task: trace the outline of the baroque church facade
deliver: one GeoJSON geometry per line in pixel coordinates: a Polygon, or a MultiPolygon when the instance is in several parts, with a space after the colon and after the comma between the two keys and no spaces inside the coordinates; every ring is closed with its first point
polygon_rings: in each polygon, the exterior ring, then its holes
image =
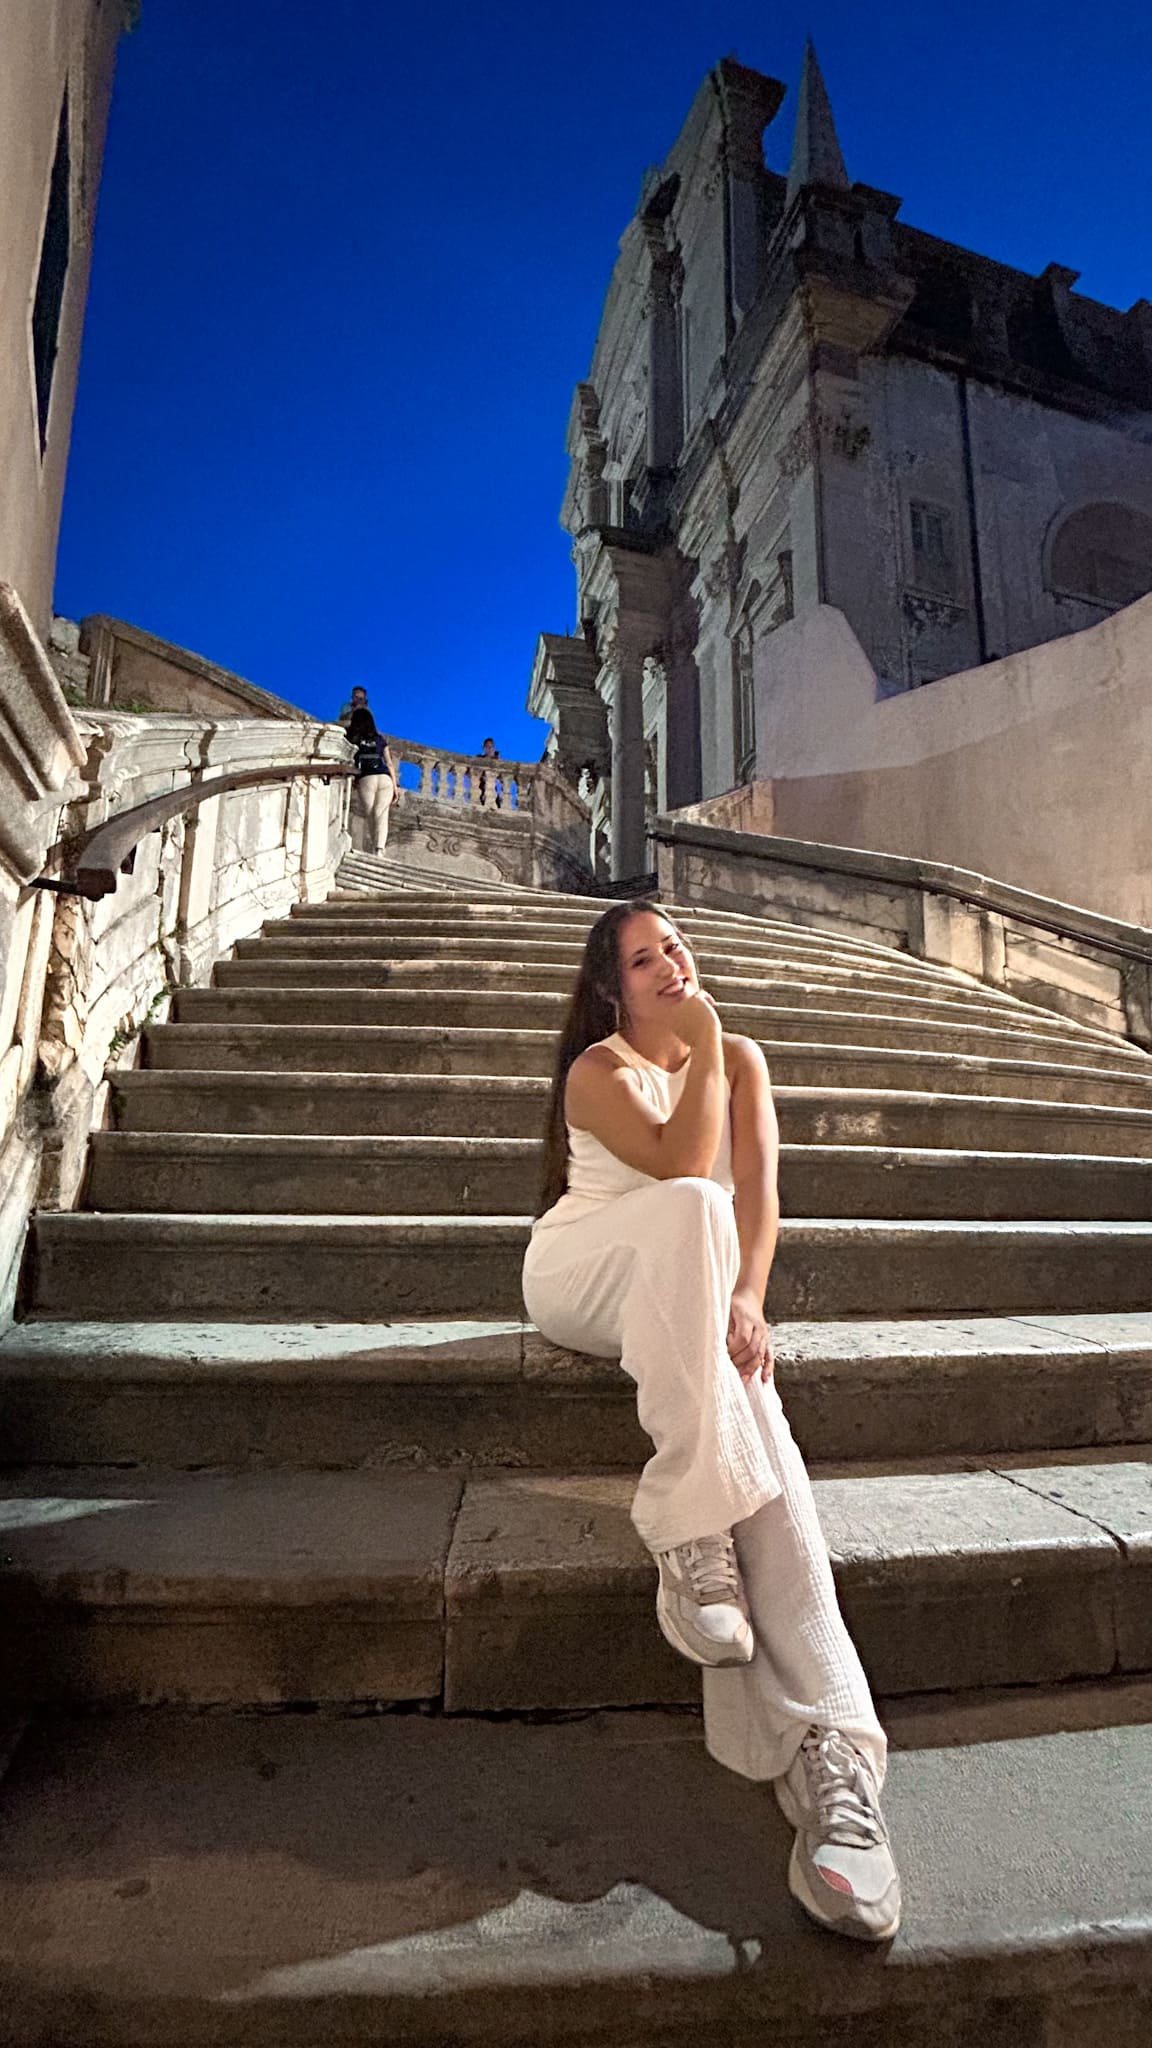
{"type": "Polygon", "coordinates": [[[588,377],[577,385],[567,433],[571,472],[560,518],[573,538],[577,632],[540,637],[527,705],[553,727],[548,749],[569,772],[611,776],[614,875],[642,872],[646,818],[773,772],[756,747],[755,648],[782,623],[824,604],[841,610],[873,666],[880,695],[893,695],[1079,630],[1152,590],[1152,303],[1120,311],[1075,293],[1076,273],[1054,263],[1034,277],[903,224],[899,198],[848,178],[823,77],[809,45],[798,95],[788,176],[766,168],[762,136],[783,105],[784,85],[728,58],[706,77],[668,159],[645,176],[637,211],[622,237],[588,377]]]}

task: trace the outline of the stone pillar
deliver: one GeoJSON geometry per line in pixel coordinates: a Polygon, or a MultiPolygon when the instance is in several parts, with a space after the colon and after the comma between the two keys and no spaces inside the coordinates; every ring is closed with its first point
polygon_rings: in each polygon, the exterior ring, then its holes
{"type": "Polygon", "coordinates": [[[679,458],[683,435],[681,366],[679,338],[678,267],[674,254],[664,246],[662,234],[658,242],[650,238],[651,274],[646,306],[648,321],[648,365],[647,462],[649,469],[659,472],[673,469],[679,458]]]}
{"type": "Polygon", "coordinates": [[[644,729],[643,724],[643,659],[630,651],[619,652],[614,663],[610,709],[611,753],[611,846],[613,879],[632,878],[646,870],[644,729]]]}
{"type": "Polygon", "coordinates": [[[766,243],[763,207],[763,132],[784,99],[784,84],[746,69],[726,59],[718,73],[724,120],[724,143],[727,311],[729,330],[739,325],[754,304],[763,281],[766,243]]]}

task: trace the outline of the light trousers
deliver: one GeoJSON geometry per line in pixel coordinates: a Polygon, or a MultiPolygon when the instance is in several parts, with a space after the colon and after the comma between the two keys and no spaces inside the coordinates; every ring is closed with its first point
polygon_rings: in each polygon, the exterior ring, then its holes
{"type": "Polygon", "coordinates": [[[391,809],[396,793],[396,786],[390,774],[369,774],[357,780],[353,793],[350,821],[350,834],[355,850],[378,854],[386,850],[391,809]]]}
{"type": "Polygon", "coordinates": [[[655,1182],[536,1230],[525,1258],[524,1291],[528,1313],[542,1333],[557,1345],[619,1360],[637,1386],[639,1420],[654,1445],[636,1489],[631,1515],[641,1539],[653,1552],[732,1530],[757,1646],[750,1666],[703,1672],[706,1744],[718,1761],[752,1779],[776,1778],[789,1768],[810,1725],[838,1728],[866,1754],[882,1785],[888,1748],[859,1658],[841,1616],[810,1482],[772,1380],[743,1382],[726,1349],[729,1308],[740,1262],[732,1196],[712,1180],[685,1178],[655,1182]]]}

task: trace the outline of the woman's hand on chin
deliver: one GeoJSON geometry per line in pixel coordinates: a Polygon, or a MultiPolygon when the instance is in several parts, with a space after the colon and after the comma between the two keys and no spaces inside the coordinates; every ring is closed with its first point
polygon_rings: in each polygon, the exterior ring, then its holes
{"type": "Polygon", "coordinates": [[[700,1044],[710,1042],[718,1046],[722,1041],[722,1032],[718,1013],[712,997],[701,988],[678,1003],[671,1014],[673,1028],[682,1041],[694,1051],[700,1044]]]}
{"type": "Polygon", "coordinates": [[[764,1315],[763,1306],[751,1289],[737,1289],[732,1298],[727,1335],[727,1351],[743,1380],[750,1381],[759,1373],[765,1380],[770,1379],[775,1368],[770,1329],[764,1315]]]}

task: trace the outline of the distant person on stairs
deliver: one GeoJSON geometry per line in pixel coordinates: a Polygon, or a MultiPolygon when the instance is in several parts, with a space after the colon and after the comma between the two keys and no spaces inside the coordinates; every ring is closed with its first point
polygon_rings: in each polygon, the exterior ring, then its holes
{"type": "Polygon", "coordinates": [[[658,1566],[658,1624],[673,1648],[704,1669],[705,1738],[712,1756],[749,1779],[773,1779],[778,1802],[796,1831],[789,1888],[815,1920],[855,1939],[884,1941],[900,1923],[900,1883],[880,1805],[888,1752],[863,1669],[841,1616],[809,1479],[777,1394],[764,1298],[778,1230],[778,1130],[766,1063],[754,1040],[724,1033],[682,934],[656,905],[633,902],[614,905],[593,924],[560,1040],[545,1143],[543,1199],[524,1262],[525,1305],[540,1330],[557,1345],[619,1359],[637,1386],[639,1420],[654,1444],[633,1499],[632,1520],[658,1566]]]}
{"type": "MultiPolygon", "coordinates": [[[[482,741],[481,757],[485,760],[499,761],[500,757],[493,737],[489,736],[482,741]]],[[[494,808],[502,808],[504,789],[502,776],[497,771],[492,778],[494,808]]],[[[486,804],[488,795],[488,772],[482,768],[478,778],[479,801],[482,807],[486,804]]]]}
{"type": "Polygon", "coordinates": [[[353,798],[353,844],[360,838],[363,843],[356,849],[382,855],[386,849],[391,808],[397,794],[397,782],[394,765],[386,739],[379,733],[363,686],[352,689],[350,702],[342,708],[339,720],[355,753],[357,775],[353,798]]]}

